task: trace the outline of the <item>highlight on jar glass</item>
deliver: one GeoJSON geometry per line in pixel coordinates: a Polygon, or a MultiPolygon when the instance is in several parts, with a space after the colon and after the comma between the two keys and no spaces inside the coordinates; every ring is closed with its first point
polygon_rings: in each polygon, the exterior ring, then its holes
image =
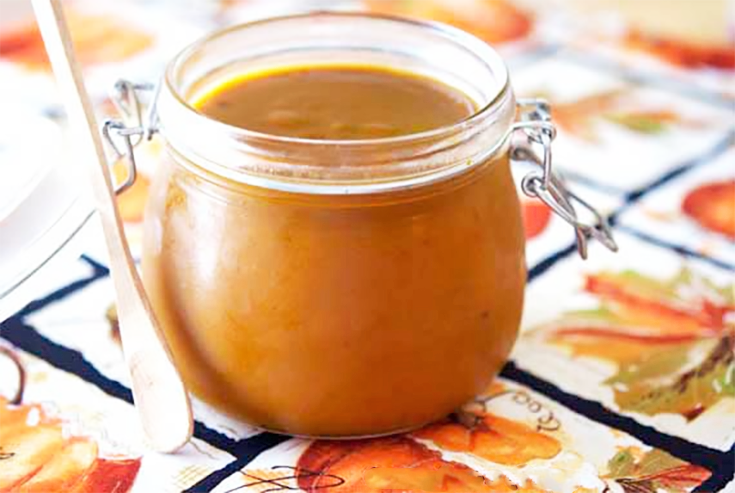
{"type": "Polygon", "coordinates": [[[326,437],[374,436],[417,428],[450,413],[485,389],[504,363],[516,339],[522,311],[526,276],[524,235],[519,201],[510,170],[512,158],[535,162],[540,170],[523,180],[523,191],[542,200],[574,227],[581,256],[591,237],[616,250],[607,222],[589,204],[567,190],[551,169],[551,143],[555,133],[548,106],[542,101],[515,101],[505,64],[491,47],[470,35],[446,26],[367,14],[313,13],[259,21],[217,32],[187,48],[171,62],[159,87],[119,84],[129,108],[139,108],[138,97],[150,98],[148,112],[134,111],[138,123],[107,122],[104,132],[134,168],[133,143],[159,132],[167,147],[153,179],[145,220],[142,270],[146,288],[185,383],[194,394],[227,414],[264,429],[291,434],[326,437]],[[586,208],[592,222],[578,220],[574,205],[586,208]]]}

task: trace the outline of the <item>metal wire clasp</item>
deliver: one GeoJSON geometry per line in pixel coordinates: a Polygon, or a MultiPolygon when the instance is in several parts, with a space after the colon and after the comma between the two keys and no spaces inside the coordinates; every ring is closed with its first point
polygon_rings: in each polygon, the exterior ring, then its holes
{"type": "Polygon", "coordinates": [[[556,135],[556,128],[552,122],[550,108],[547,102],[541,99],[519,99],[517,103],[520,120],[513,125],[511,132],[521,130],[528,139],[528,146],[513,146],[512,159],[533,162],[542,168],[542,172],[531,172],[522,179],[521,188],[526,195],[540,200],[565,221],[574,227],[578,252],[583,259],[587,259],[588,240],[593,237],[611,251],[617,251],[618,247],[613,237],[611,228],[606,218],[587,202],[566,188],[561,179],[557,177],[552,168],[552,142],[556,135]],[[593,222],[588,223],[579,219],[574,206],[574,201],[594,216],[593,222]]]}
{"type": "Polygon", "coordinates": [[[123,160],[127,167],[126,180],[115,188],[117,195],[132,186],[136,178],[136,164],[134,147],[144,140],[150,140],[158,130],[158,120],[156,108],[159,86],[148,83],[137,84],[126,80],[118,80],[115,85],[110,98],[120,115],[122,119],[109,119],[104,122],[101,130],[103,135],[116,157],[116,161],[123,160]],[[150,99],[145,109],[140,97],[140,93],[150,93],[150,99]]]}

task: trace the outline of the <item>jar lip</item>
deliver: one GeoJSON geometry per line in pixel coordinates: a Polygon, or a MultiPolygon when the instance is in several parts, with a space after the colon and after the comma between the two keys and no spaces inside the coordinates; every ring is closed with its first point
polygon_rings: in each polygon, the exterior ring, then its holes
{"type": "Polygon", "coordinates": [[[338,146],[343,147],[404,144],[437,138],[454,133],[471,126],[487,117],[504,99],[510,89],[510,81],[507,68],[502,58],[490,45],[473,35],[454,27],[435,21],[419,20],[389,15],[363,12],[309,11],[311,12],[284,15],[242,23],[219,30],[203,37],[186,47],[173,58],[166,68],[163,82],[170,95],[184,108],[212,128],[218,128],[231,135],[249,139],[277,144],[307,146],[338,146]],[[427,130],[394,136],[359,139],[321,139],[286,136],[257,131],[228,124],[205,115],[192,106],[175,87],[175,73],[180,63],[188,59],[206,44],[239,30],[290,20],[307,19],[305,18],[324,17],[371,19],[389,21],[411,26],[428,28],[467,47],[489,65],[493,73],[500,78],[499,90],[488,102],[468,116],[456,122],[427,130]]]}

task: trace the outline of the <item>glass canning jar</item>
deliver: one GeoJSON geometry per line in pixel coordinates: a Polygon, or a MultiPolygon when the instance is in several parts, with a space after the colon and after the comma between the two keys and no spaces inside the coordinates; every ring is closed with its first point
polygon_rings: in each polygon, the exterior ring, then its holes
{"type": "Polygon", "coordinates": [[[142,268],[146,288],[185,383],[195,394],[226,413],[266,429],[300,435],[335,437],[376,435],[415,428],[446,415],[485,389],[503,364],[516,339],[522,310],[526,274],[521,210],[510,170],[511,136],[515,130],[525,131],[529,145],[514,150],[529,159],[540,149],[543,172],[524,180],[524,190],[543,199],[577,228],[581,251],[590,235],[614,245],[603,221],[590,227],[578,222],[565,188],[550,172],[550,143],[554,132],[544,103],[515,101],[505,64],[492,48],[466,33],[441,25],[363,14],[314,13],[259,21],[219,31],[187,48],[170,63],[159,90],[149,126],[136,129],[151,136],[153,124],[167,142],[154,178],[146,214],[142,268]],[[337,65],[343,63],[400,69],[436,79],[465,93],[480,109],[461,122],[417,134],[362,140],[315,140],[268,135],[230,126],[202,115],[192,101],[233,76],[291,66],[337,65]]]}

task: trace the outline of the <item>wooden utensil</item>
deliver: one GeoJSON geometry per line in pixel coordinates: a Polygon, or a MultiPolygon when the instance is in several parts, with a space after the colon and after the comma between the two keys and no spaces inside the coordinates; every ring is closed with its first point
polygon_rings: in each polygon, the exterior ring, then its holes
{"type": "Polygon", "coordinates": [[[176,369],[136,270],[129,250],[116,204],[111,175],[96,122],[75,55],[69,30],[59,0],[33,0],[33,7],[48,55],[72,123],[80,144],[81,157],[89,174],[97,210],[101,220],[110,260],[110,268],[115,289],[121,337],[124,351],[131,377],[134,398],[145,434],[153,448],[162,452],[172,452],[184,445],[191,437],[193,426],[189,397],[176,369]]]}

